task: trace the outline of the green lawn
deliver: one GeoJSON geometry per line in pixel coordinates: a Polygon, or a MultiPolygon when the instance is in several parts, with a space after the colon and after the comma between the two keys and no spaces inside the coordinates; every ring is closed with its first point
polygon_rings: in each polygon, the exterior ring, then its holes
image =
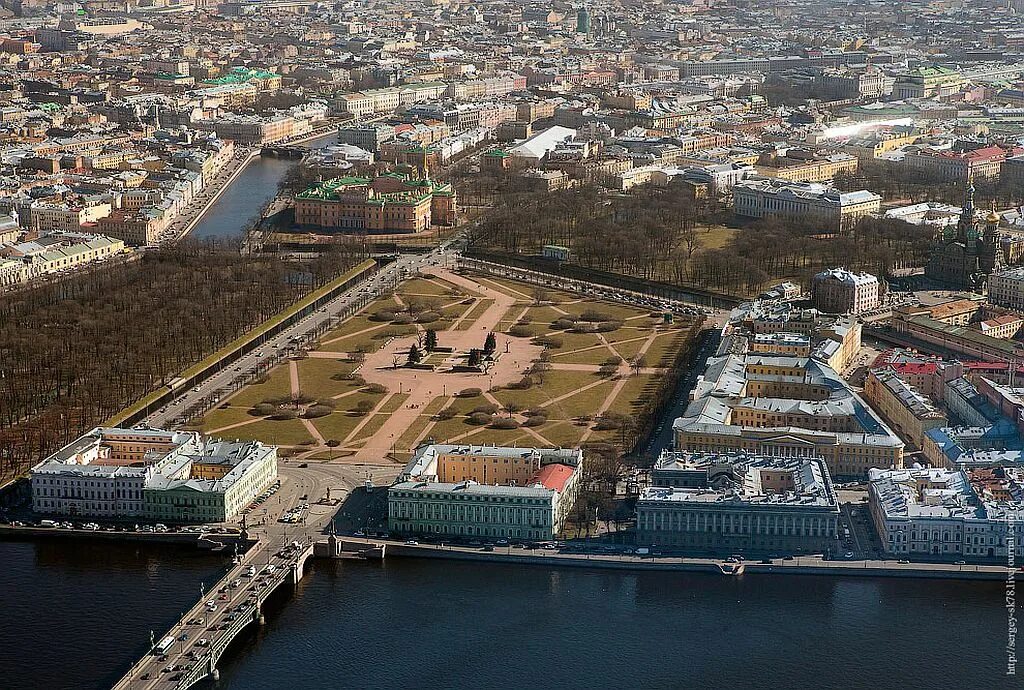
{"type": "Polygon", "coordinates": [[[432,422],[428,415],[422,414],[395,440],[394,446],[399,450],[405,450],[410,449],[412,444],[420,433],[432,422]]]}
{"type": "Polygon", "coordinates": [[[267,382],[247,386],[229,400],[232,406],[251,407],[265,399],[282,397],[291,394],[290,381],[290,376],[286,365],[279,365],[269,373],[267,382]]]}
{"type": "Polygon", "coordinates": [[[414,278],[400,285],[397,293],[404,298],[407,296],[415,296],[417,297],[430,296],[436,297],[445,295],[455,288],[455,286],[444,281],[439,281],[440,285],[423,278],[414,278]]]}
{"type": "Polygon", "coordinates": [[[569,352],[563,352],[563,350],[556,350],[552,351],[552,362],[555,363],[601,365],[610,358],[615,356],[608,348],[601,344],[601,346],[590,349],[585,349],[581,351],[569,352]]]}
{"type": "Polygon", "coordinates": [[[471,327],[476,320],[489,308],[494,304],[494,299],[480,299],[477,303],[470,308],[465,314],[462,321],[459,324],[457,330],[466,330],[471,327]]]}
{"type": "MultiPolygon", "coordinates": [[[[391,297],[378,300],[328,334],[318,349],[339,354],[339,359],[312,357],[296,362],[301,392],[317,398],[332,398],[340,393],[334,413],[311,421],[324,437],[344,441],[364,419],[365,423],[350,444],[359,445],[373,435],[409,398],[404,394],[391,396],[380,412],[364,418],[351,413],[363,400],[376,406],[385,394],[368,394],[351,381],[331,379],[336,375],[351,372],[357,364],[343,361],[341,353],[357,350],[376,351],[387,338],[415,333],[417,327],[372,321],[367,317],[375,311],[398,308],[391,297]]],[[[576,316],[589,309],[623,320],[648,313],[643,310],[547,289],[546,296],[562,306],[532,306],[533,286],[480,277],[481,283],[515,296],[517,303],[507,311],[501,325],[506,329],[523,313],[532,334],[548,334],[562,341],[562,347],[550,351],[552,363],[600,365],[614,355],[596,334],[550,331],[549,324],[561,316],[560,308],[576,316]]],[[[537,407],[547,408],[548,422],[532,429],[555,445],[570,446],[579,442],[587,427],[573,424],[571,418],[595,414],[616,383],[593,372],[552,370],[545,375],[544,383],[523,391],[502,389],[492,395],[502,405],[514,404],[521,410],[537,407]],[[555,404],[550,401],[564,395],[566,399],[555,404]]],[[[223,434],[228,438],[258,438],[269,443],[299,445],[312,439],[300,420],[274,421],[255,419],[248,414],[249,408],[265,399],[284,396],[290,393],[289,368],[285,364],[272,371],[266,383],[249,386],[231,399],[228,409],[212,411],[203,422],[204,430],[255,420],[223,434]]],[[[465,440],[469,443],[537,445],[538,441],[524,429],[498,430],[467,425],[466,416],[474,407],[491,404],[483,395],[473,398],[435,397],[393,444],[400,451],[407,450],[421,433],[442,442],[473,432],[465,440]],[[456,417],[434,423],[432,418],[449,400],[456,417]]],[[[635,356],[650,334],[659,332],[646,356],[648,366],[658,366],[661,360],[670,361],[686,338],[685,323],[664,331],[656,331],[657,319],[638,318],[603,336],[626,361],[635,356]]],[[[459,328],[466,329],[494,302],[489,297],[470,304],[456,304],[457,297],[446,296],[450,288],[416,277],[401,286],[398,293],[406,303],[412,299],[444,303],[444,318],[430,326],[440,329],[465,314],[459,328]]],[[[625,414],[634,414],[645,396],[650,395],[660,376],[644,375],[629,378],[610,409],[625,414]]],[[[592,440],[615,439],[617,431],[594,433],[592,440]]],[[[487,389],[487,378],[482,376],[477,388],[487,389]]],[[[446,339],[439,333],[441,346],[446,339]]]]}
{"type": "Polygon", "coordinates": [[[357,364],[338,360],[315,358],[307,358],[296,363],[298,374],[300,391],[317,399],[328,398],[351,388],[353,382],[345,380],[333,380],[332,376],[349,374],[356,368],[357,364]]]}
{"type": "Polygon", "coordinates": [[[697,232],[699,241],[702,248],[707,249],[718,249],[728,245],[739,231],[738,229],[716,225],[700,229],[697,232]]]}
{"type": "Polygon", "coordinates": [[[339,348],[327,347],[333,345],[330,341],[341,339],[346,339],[355,334],[368,329],[379,330],[388,327],[390,324],[383,322],[371,320],[366,314],[358,314],[331,331],[324,335],[319,344],[320,349],[329,349],[334,350],[339,348]]]}
{"type": "Polygon", "coordinates": [[[359,431],[356,438],[350,441],[348,445],[362,445],[379,430],[388,419],[389,414],[379,413],[368,416],[368,420],[359,431]]]}
{"type": "Polygon", "coordinates": [[[593,346],[603,345],[600,339],[594,334],[578,333],[573,333],[557,331],[552,333],[552,337],[559,339],[562,343],[562,347],[552,351],[553,361],[562,361],[559,356],[565,356],[571,351],[593,346]]]}
{"type": "Polygon", "coordinates": [[[642,405],[642,400],[654,391],[659,377],[648,374],[641,374],[637,376],[631,375],[609,409],[612,411],[624,414],[635,414],[642,405]]]}
{"type": "MultiPolygon", "coordinates": [[[[595,374],[588,372],[562,371],[551,371],[546,374],[543,385],[535,385],[526,390],[511,390],[503,389],[494,393],[494,397],[504,405],[514,402],[524,409],[535,407],[545,406],[554,398],[576,391],[585,386],[601,380],[595,374]]],[[[585,396],[592,391],[585,391],[581,394],[585,396]]]]}
{"type": "Polygon", "coordinates": [[[409,396],[408,394],[397,394],[391,396],[388,400],[379,410],[380,413],[387,414],[392,413],[402,407],[409,396]]]}
{"type": "Polygon", "coordinates": [[[341,442],[353,431],[358,424],[362,421],[363,417],[352,415],[343,410],[337,410],[332,413],[323,417],[311,420],[313,424],[323,437],[328,440],[337,440],[341,442]]]}
{"type": "Polygon", "coordinates": [[[526,316],[532,323],[549,324],[558,319],[565,316],[555,309],[549,306],[531,306],[527,311],[526,316]]]}
{"type": "Polygon", "coordinates": [[[652,343],[645,354],[647,365],[654,367],[667,367],[671,365],[680,348],[684,345],[686,337],[684,331],[674,331],[659,335],[652,343]]]}
{"type": "Polygon", "coordinates": [[[620,320],[624,321],[631,317],[650,314],[650,310],[640,309],[633,307],[605,301],[588,301],[586,302],[561,306],[562,309],[577,317],[586,311],[595,311],[606,316],[611,320],[620,320]]]}
{"type": "Polygon", "coordinates": [[[297,419],[276,421],[272,420],[263,420],[225,432],[225,438],[248,440],[258,440],[265,443],[275,445],[301,445],[305,442],[312,442],[312,438],[301,421],[297,419]]]}
{"type": "MultiPolygon", "coordinates": [[[[626,362],[631,361],[637,355],[644,344],[646,339],[641,337],[641,339],[629,340],[610,343],[612,346],[626,362]]],[[[653,366],[649,360],[648,364],[653,366]]]]}
{"type": "MultiPolygon", "coordinates": [[[[248,407],[230,406],[225,409],[217,408],[211,411],[203,418],[202,429],[205,432],[242,422],[248,422],[257,418],[251,415],[250,416],[248,407]]],[[[233,430],[223,432],[230,435],[233,430]]]]}
{"type": "Polygon", "coordinates": [[[581,416],[590,415],[598,408],[614,387],[614,382],[607,380],[596,386],[557,403],[546,406],[549,413],[549,418],[556,419],[570,419],[581,416]]]}
{"type": "Polygon", "coordinates": [[[539,433],[550,441],[554,446],[571,447],[577,444],[588,427],[587,425],[579,426],[570,421],[548,421],[550,422],[534,429],[539,433]]]}
{"type": "Polygon", "coordinates": [[[343,353],[361,351],[369,354],[380,349],[385,341],[392,337],[398,337],[411,334],[416,332],[416,328],[411,325],[405,325],[383,324],[381,328],[363,334],[346,336],[332,343],[323,343],[316,348],[322,351],[343,353]]]}

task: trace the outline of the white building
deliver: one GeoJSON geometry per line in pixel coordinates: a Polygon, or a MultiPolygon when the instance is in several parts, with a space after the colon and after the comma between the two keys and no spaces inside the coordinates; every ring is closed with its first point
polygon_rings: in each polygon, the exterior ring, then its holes
{"type": "Polygon", "coordinates": [[[652,471],[652,486],[642,493],[637,503],[637,543],[680,547],[699,552],[744,553],[827,553],[837,548],[839,504],[826,463],[821,458],[769,457],[734,451],[719,453],[691,452],[663,452],[652,471]]]}
{"type": "Polygon", "coordinates": [[[0,286],[13,285],[43,276],[76,269],[91,263],[105,260],[125,252],[124,241],[115,238],[78,232],[53,232],[29,241],[5,245],[0,244],[0,286]]]}
{"type": "Polygon", "coordinates": [[[582,451],[437,444],[420,447],[388,493],[389,530],[397,534],[518,539],[551,539],[562,531],[577,497],[583,462],[582,451]]]}
{"type": "Polygon", "coordinates": [[[837,231],[851,227],[860,217],[879,213],[882,197],[867,190],[845,192],[817,183],[792,182],[775,178],[753,176],[736,184],[733,188],[733,199],[734,211],[737,215],[754,218],[779,217],[802,220],[822,225],[826,229],[837,231]]]}
{"type": "Polygon", "coordinates": [[[203,438],[197,432],[177,432],[149,429],[130,429],[97,427],[72,442],[32,468],[30,475],[33,511],[39,514],[79,517],[114,518],[146,518],[170,523],[223,522],[231,519],[274,481],[277,475],[276,448],[256,442],[223,442],[203,438]]]}
{"type": "Polygon", "coordinates": [[[541,161],[552,151],[565,141],[570,140],[576,135],[576,130],[560,126],[553,126],[527,139],[510,149],[509,153],[515,157],[524,160],[529,163],[537,163],[541,161]]]}
{"type": "Polygon", "coordinates": [[[900,220],[917,225],[929,225],[940,228],[955,225],[959,222],[962,211],[961,207],[937,202],[924,202],[885,210],[884,219],[900,220]]]}
{"type": "Polygon", "coordinates": [[[878,279],[869,273],[857,273],[841,267],[820,272],[813,277],[811,289],[814,306],[821,311],[829,313],[848,314],[859,314],[878,307],[880,299],[880,288],[878,279]]]}
{"type": "Polygon", "coordinates": [[[981,559],[998,558],[1005,562],[1010,535],[1015,537],[1017,559],[1024,555],[1024,468],[991,467],[977,469],[920,468],[893,470],[871,469],[869,477],[869,507],[885,553],[897,556],[924,556],[940,559],[966,558],[981,559]]]}
{"type": "Polygon", "coordinates": [[[1015,267],[991,273],[987,281],[989,302],[999,306],[1007,307],[1017,311],[1024,311],[1024,267],[1015,267]]]}

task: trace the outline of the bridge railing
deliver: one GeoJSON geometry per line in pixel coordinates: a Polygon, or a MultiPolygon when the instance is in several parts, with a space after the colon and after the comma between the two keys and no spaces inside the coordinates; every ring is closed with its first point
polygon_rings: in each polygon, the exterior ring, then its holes
{"type": "Polygon", "coordinates": [[[220,631],[211,642],[207,652],[196,659],[199,663],[182,676],[175,686],[176,690],[185,690],[209,675],[212,668],[216,666],[224,652],[242,630],[259,619],[262,607],[269,595],[288,579],[291,570],[285,566],[275,575],[274,579],[256,592],[257,596],[253,603],[240,605],[232,611],[240,614],[226,630],[220,631]]]}

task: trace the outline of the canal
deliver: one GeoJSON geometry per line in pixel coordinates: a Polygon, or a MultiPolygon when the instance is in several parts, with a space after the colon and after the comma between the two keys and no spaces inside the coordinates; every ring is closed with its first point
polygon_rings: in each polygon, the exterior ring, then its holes
{"type": "MultiPolygon", "coordinates": [[[[266,156],[252,160],[203,216],[188,236],[200,240],[237,238],[256,219],[266,204],[276,195],[280,181],[296,161],[266,156]]],[[[311,148],[321,148],[336,142],[337,134],[329,134],[302,144],[311,148]]]]}

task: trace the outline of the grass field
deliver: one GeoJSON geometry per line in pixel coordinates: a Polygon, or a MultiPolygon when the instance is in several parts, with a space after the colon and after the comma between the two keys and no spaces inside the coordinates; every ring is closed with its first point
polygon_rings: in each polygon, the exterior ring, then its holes
{"type": "MultiPolygon", "coordinates": [[[[251,385],[227,400],[227,407],[211,411],[203,421],[205,431],[225,427],[224,437],[257,439],[294,447],[290,452],[309,459],[342,459],[386,447],[393,457],[406,457],[418,439],[478,444],[571,446],[585,442],[616,442],[620,432],[592,430],[593,418],[603,409],[626,415],[636,415],[663,379],[658,373],[634,374],[627,363],[642,353],[647,367],[667,366],[687,340],[690,328],[686,322],[664,325],[643,309],[497,278],[469,275],[470,285],[464,286],[436,277],[416,277],[400,285],[395,297],[380,298],[323,336],[315,355],[274,369],[265,383],[251,385]],[[344,353],[377,351],[388,338],[411,334],[425,327],[471,329],[486,311],[493,316],[495,303],[505,304],[497,329],[507,333],[520,319],[528,322],[529,337],[544,336],[561,341],[561,347],[548,349],[548,360],[554,368],[534,377],[529,388],[503,387],[466,398],[418,393],[417,408],[408,408],[409,393],[369,392],[359,376],[359,363],[346,360],[344,353]],[[335,411],[305,423],[300,419],[278,421],[252,416],[251,407],[266,399],[285,396],[292,392],[290,365],[296,368],[299,390],[311,398],[332,400],[335,411]],[[386,323],[370,318],[377,310],[400,312],[414,299],[439,307],[444,318],[430,325],[386,323]],[[622,328],[600,334],[552,330],[551,323],[561,318],[575,318],[587,312],[598,312],[603,318],[623,322],[622,328]],[[475,408],[499,408],[495,419],[508,418],[510,409],[518,427],[506,429],[470,424],[468,418],[475,408]],[[340,446],[332,450],[316,443],[306,424],[311,424],[323,439],[337,440],[340,446]],[[546,416],[544,422],[523,426],[526,410],[538,410],[546,416]],[[598,369],[618,356],[624,360],[612,375],[601,376],[598,369]],[[382,428],[400,411],[405,426],[382,428]],[[547,302],[536,306],[535,293],[547,302]],[[369,414],[356,413],[371,406],[369,414]]],[[[445,330],[438,330],[439,342],[445,344],[445,330]]]]}

